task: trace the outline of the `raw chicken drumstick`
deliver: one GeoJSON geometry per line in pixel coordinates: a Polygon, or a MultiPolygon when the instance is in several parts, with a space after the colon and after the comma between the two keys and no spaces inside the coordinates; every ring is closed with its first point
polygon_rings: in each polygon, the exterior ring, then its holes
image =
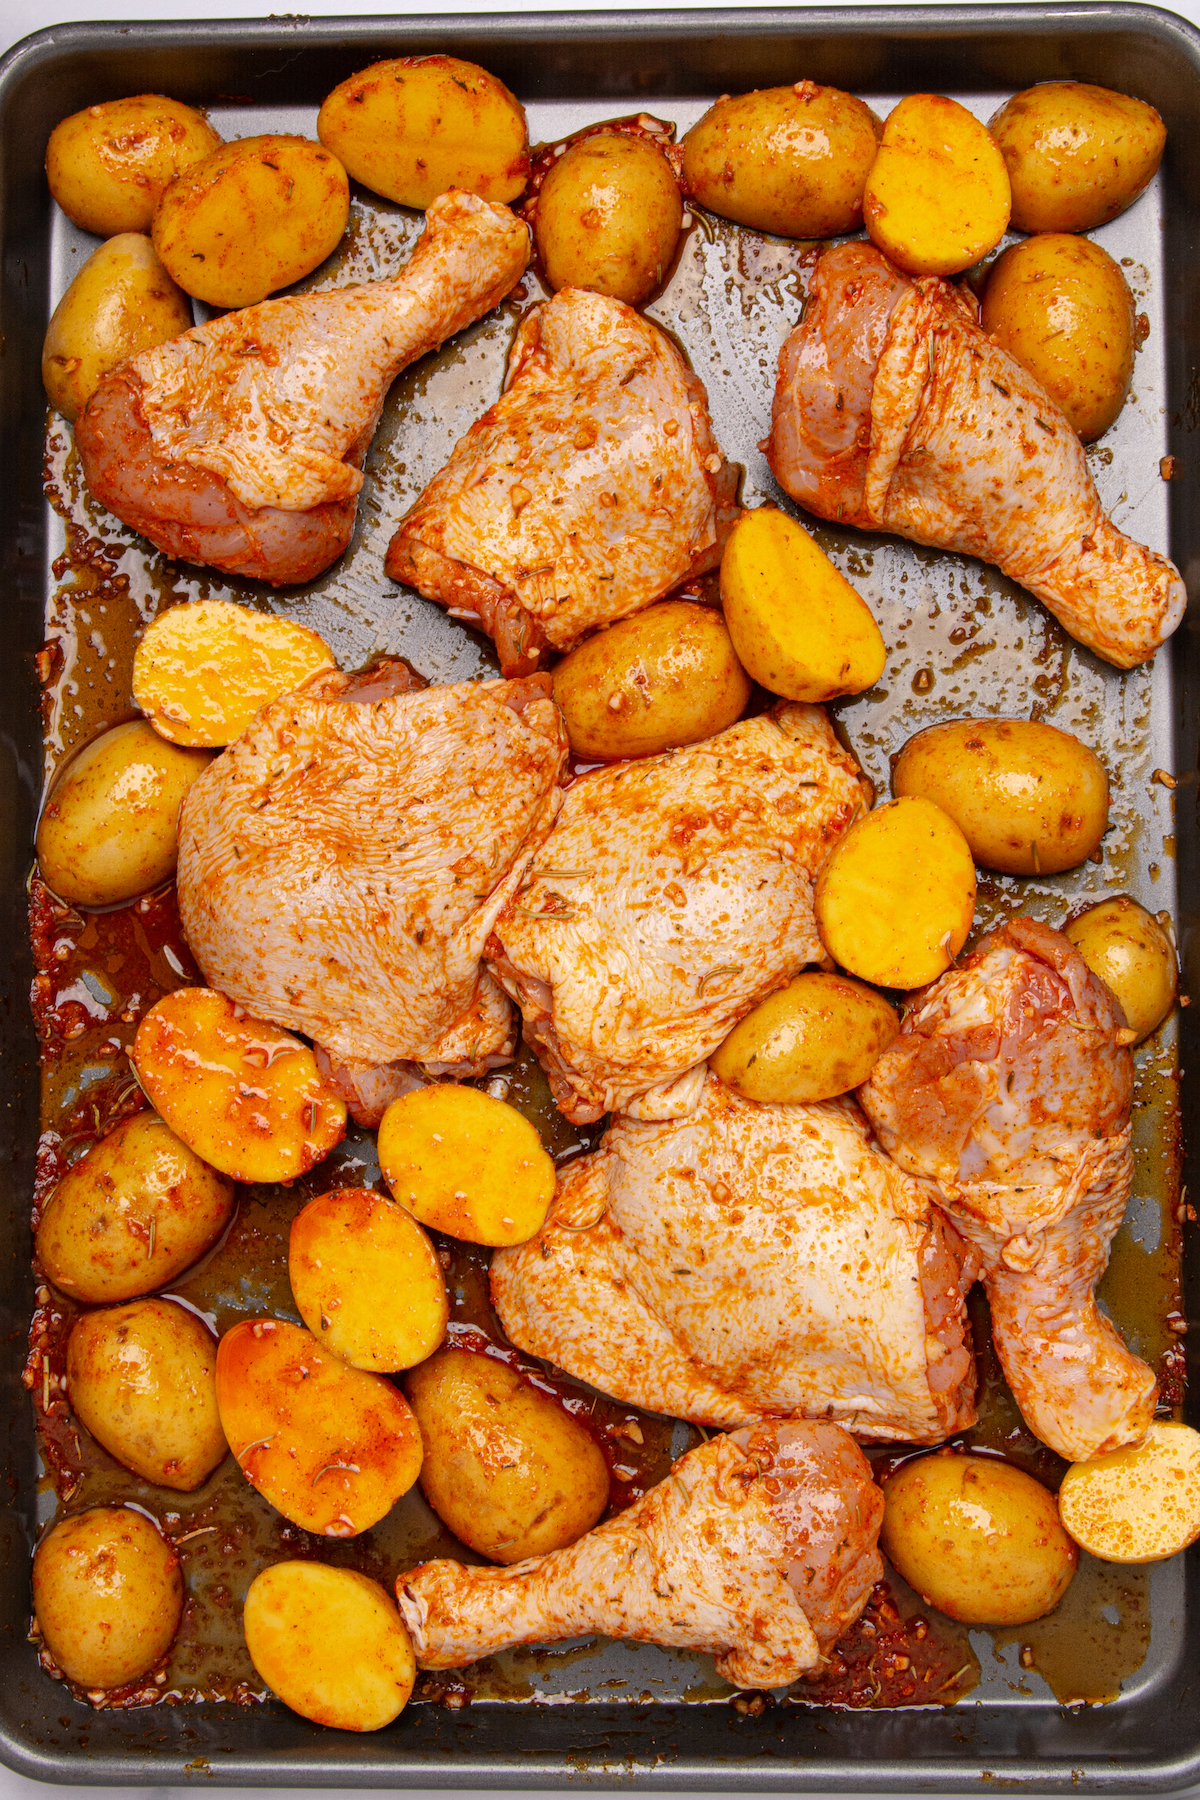
{"type": "Polygon", "coordinates": [[[758,1427],[719,1438],[687,1453],[646,1497],[564,1549],[507,1568],[471,1567],[447,1559],[427,1563],[397,1578],[396,1591],[420,1667],[455,1668],[515,1644],[552,1642],[590,1632],[716,1653],[718,1674],[742,1688],[783,1685],[814,1669],[861,1611],[883,1569],[876,1544],[884,1503],[862,1453],[839,1427],[822,1423],[758,1427]]]}
{"type": "Polygon", "coordinates": [[[1097,1308],[1094,1291],[1130,1194],[1133,1167],[1129,1113],[1134,1070],[1121,1008],[1061,932],[1021,917],[983,940],[978,949],[913,1000],[899,1037],[880,1059],[859,1098],[888,1152],[906,1171],[936,1181],[944,1204],[962,1233],[982,1251],[996,1345],[1011,1389],[1028,1424],[1040,1439],[1069,1460],[1083,1460],[1141,1440],[1153,1417],[1157,1392],[1154,1374],[1125,1344],[1097,1308]]]}
{"type": "Polygon", "coordinates": [[[271,300],[211,321],[128,361],[103,381],[75,430],[85,477],[95,499],[169,555],[279,585],[309,581],[332,563],[351,541],[363,466],[388,388],[399,371],[496,306],[523,275],[529,256],[529,229],[506,208],[453,190],[431,203],[422,236],[405,268],[395,280],[271,300]]]}
{"type": "Polygon", "coordinates": [[[1071,635],[1118,668],[1130,667],[1152,656],[1183,616],[1187,593],[1175,565],[1121,533],[1104,514],[1077,435],[1038,382],[981,331],[970,295],[939,277],[911,281],[870,244],[850,243],[832,247],[818,260],[806,313],[781,350],[768,455],[774,474],[791,497],[820,517],[972,555],[992,563],[1043,601],[1071,635]]]}

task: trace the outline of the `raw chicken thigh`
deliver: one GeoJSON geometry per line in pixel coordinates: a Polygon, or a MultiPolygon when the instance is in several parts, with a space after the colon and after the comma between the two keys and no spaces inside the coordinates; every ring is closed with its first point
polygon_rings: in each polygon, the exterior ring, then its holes
{"type": "Polygon", "coordinates": [[[1021,917],[994,934],[913,1002],[900,1036],[879,1062],[859,1096],[887,1151],[909,1173],[934,1180],[956,1225],[982,1252],[996,1343],[1011,1391],[1035,1435],[1070,1461],[1086,1459],[1141,1440],[1153,1416],[1157,1392],[1153,1371],[1130,1351],[1098,1309],[1093,1294],[1130,1194],[1133,1169],[1129,1112],[1134,1069],[1120,1007],[1061,932],[1021,917]]]}
{"type": "Polygon", "coordinates": [[[1118,667],[1130,667],[1151,656],[1183,617],[1187,594],[1175,565],[1119,532],[1102,510],[1079,439],[1040,384],[980,330],[970,294],[938,277],[911,281],[872,246],[857,242],[834,246],[817,263],[808,308],[781,351],[768,456],[779,482],[802,506],[822,517],[969,554],[993,563],[1044,602],[1072,636],[1118,667]]]}
{"type": "Polygon", "coordinates": [[[516,1344],[625,1402],[722,1428],[781,1415],[835,1420],[862,1439],[936,1443],[973,1421],[975,1370],[963,1299],[977,1271],[978,1259],[931,1202],[930,1184],[914,1181],[878,1150],[854,1101],[768,1107],[741,1099],[710,1074],[698,1109],[689,1118],[660,1125],[615,1119],[598,1152],[566,1166],[548,1223],[531,1243],[496,1253],[492,1267],[493,1300],[505,1331],[516,1344]]]}
{"type": "Polygon", "coordinates": [[[221,317],[137,356],[105,378],[75,430],[85,477],[94,497],[168,555],[276,584],[307,582],[327,567],[349,544],[365,460],[389,385],[400,370],[493,308],[521,278],[529,258],[529,229],[506,208],[453,190],[430,205],[423,234],[404,271],[395,280],[271,300],[221,317]]]}
{"type": "Polygon", "coordinates": [[[470,430],[398,528],[387,553],[386,572],[494,637],[506,676],[535,670],[547,645],[564,652],[591,630],[645,607],[688,578],[716,567],[734,518],[737,470],[726,463],[712,436],[705,391],[666,336],[630,307],[601,294],[567,288],[524,318],[515,340],[504,395],[470,430]]]}
{"type": "Polygon", "coordinates": [[[591,1632],[716,1653],[718,1674],[739,1687],[775,1687],[813,1670],[861,1611],[883,1568],[876,1546],[884,1502],[866,1461],[849,1437],[833,1424],[788,1424],[741,1431],[706,1444],[678,1459],[669,1476],[642,1499],[566,1548],[507,1568],[469,1567],[452,1560],[431,1561],[397,1578],[396,1591],[420,1667],[457,1667],[515,1644],[556,1641],[591,1632]]]}

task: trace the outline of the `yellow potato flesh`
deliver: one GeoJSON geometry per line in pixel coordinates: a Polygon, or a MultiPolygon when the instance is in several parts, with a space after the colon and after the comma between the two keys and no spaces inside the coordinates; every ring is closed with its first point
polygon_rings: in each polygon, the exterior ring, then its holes
{"type": "Polygon", "coordinates": [[[728,540],[721,563],[720,588],[726,622],[736,655],[750,675],[770,692],[795,701],[818,702],[871,687],[883,671],[887,654],[880,631],[865,603],[800,524],[776,509],[766,507],[743,513],[728,540]]]}
{"type": "Polygon", "coordinates": [[[1161,1560],[1176,1554],[1200,1536],[1200,1433],[1184,1424],[1164,1421],[1151,1423],[1145,1442],[1070,1466],[1059,1491],[1059,1508],[1063,1524],[1075,1542],[1094,1556],[1116,1563],[1142,1563],[1161,1560]]]}
{"type": "Polygon", "coordinates": [[[1118,896],[1099,903],[1064,926],[1065,934],[1079,951],[1089,968],[1114,993],[1135,1036],[1134,1043],[1139,1043],[1157,1029],[1172,1008],[1178,985],[1178,961],[1170,936],[1153,916],[1128,896],[1118,896]]]}
{"type": "Polygon", "coordinates": [[[508,1104],[469,1087],[439,1083],[408,1094],[390,1104],[379,1127],[378,1152],[381,1170],[394,1197],[424,1225],[469,1242],[497,1246],[522,1243],[533,1237],[543,1224],[555,1189],[555,1169],[533,1126],[508,1104]]]}
{"type": "Polygon", "coordinates": [[[550,167],[538,195],[534,223],[535,244],[550,286],[556,291],[567,286],[594,290],[632,305],[641,304],[663,281],[674,257],[682,222],[682,199],[676,178],[661,148],[644,138],[612,132],[592,134],[575,143],[550,167]]]}
{"type": "Polygon", "coordinates": [[[321,1161],[345,1133],[346,1106],[320,1076],[312,1051],[299,1040],[269,1024],[241,1012],[226,997],[211,989],[185,988],[166,995],[142,1018],[131,1055],[143,1088],[172,1130],[209,1165],[240,1182],[289,1182],[321,1161]]]}
{"type": "Polygon", "coordinates": [[[337,1189],[310,1202],[292,1223],[289,1247],[289,1277],[296,1304],[306,1325],[323,1346],[356,1368],[385,1372],[410,1368],[432,1354],[443,1340],[449,1313],[445,1282],[435,1250],[413,1215],[396,1203],[366,1189],[337,1189]]]}
{"type": "Polygon", "coordinates": [[[180,604],[159,615],[148,627],[135,653],[133,667],[133,699],[162,737],[179,744],[221,747],[242,735],[263,705],[295,689],[318,672],[336,667],[330,649],[316,632],[293,621],[224,601],[202,601],[180,604]]]}
{"type": "Polygon", "coordinates": [[[67,1677],[90,1689],[111,1689],[132,1682],[160,1664],[171,1646],[181,1618],[184,1595],[178,1556],[149,1518],[129,1507],[95,1507],[60,1521],[40,1542],[33,1561],[33,1606],[46,1648],[67,1677]]]}
{"type": "Polygon", "coordinates": [[[899,1033],[899,1022],[893,1008],[877,993],[844,975],[806,971],[743,1018],[710,1059],[710,1067],[724,1083],[754,1102],[778,1104],[820,1101],[845,1093],[867,1080],[877,1059],[899,1033]]]}
{"type": "Polygon", "coordinates": [[[191,303],[160,262],[148,237],[131,231],[112,238],[93,253],[74,278],[51,317],[43,345],[42,379],[52,405],[72,423],[84,409],[104,376],[126,360],[185,331],[193,325],[191,303]]]}
{"type": "Polygon", "coordinates": [[[405,1707],[415,1682],[416,1668],[410,1637],[393,1601],[380,1585],[356,1571],[305,1561],[276,1563],[257,1574],[247,1594],[243,1614],[243,1628],[248,1652],[260,1677],[289,1708],[313,1722],[342,1730],[373,1731],[390,1724],[405,1707]]]}
{"type": "Polygon", "coordinates": [[[994,114],[988,126],[1008,165],[1012,188],[1012,226],[1024,232],[1082,232],[1103,225],[1128,207],[1144,190],[1161,163],[1167,131],[1155,107],[1128,95],[1081,82],[1045,82],[1016,94],[994,114]]]}
{"type": "Polygon", "coordinates": [[[879,151],[866,180],[863,216],[871,239],[898,267],[913,275],[948,275],[967,269],[994,248],[1008,227],[1011,199],[1009,177],[1003,156],[984,126],[959,103],[937,94],[916,94],[904,98],[887,118],[879,151]]]}
{"type": "Polygon", "coordinates": [[[102,102],[62,120],[49,137],[45,167],[51,192],[58,205],[77,225],[102,237],[148,230],[161,195],[178,174],[218,149],[222,138],[199,111],[164,96],[149,94],[102,102]]]}

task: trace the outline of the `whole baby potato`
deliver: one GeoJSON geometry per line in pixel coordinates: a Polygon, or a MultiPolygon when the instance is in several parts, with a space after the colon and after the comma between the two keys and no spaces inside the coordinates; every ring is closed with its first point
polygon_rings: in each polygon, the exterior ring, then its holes
{"type": "Polygon", "coordinates": [[[683,177],[685,192],[711,211],[754,229],[796,239],[827,238],[854,232],[862,227],[864,186],[882,135],[882,123],[862,101],[847,93],[807,81],[720,99],[689,131],[683,140],[683,177]]]}
{"type": "Polygon", "coordinates": [[[1132,898],[1122,895],[1101,902],[1067,924],[1064,933],[1079,951],[1089,968],[1115,995],[1137,1042],[1143,1041],[1161,1024],[1173,1005],[1178,984],[1178,963],[1171,939],[1155,918],[1132,898]]]}
{"type": "Polygon", "coordinates": [[[583,287],[637,306],[660,286],[675,254],[682,222],[682,199],[675,175],[660,147],[645,138],[614,132],[588,135],[571,145],[549,169],[538,196],[534,221],[535,245],[551,288],[583,287]]]}
{"type": "Polygon", "coordinates": [[[153,244],[165,267],[184,291],[216,307],[239,308],[251,305],[311,272],[331,254],[345,231],[349,215],[349,185],[344,167],[328,149],[303,137],[267,134],[230,142],[181,175],[162,198],[153,218],[153,244]]]}
{"type": "Polygon", "coordinates": [[[880,1055],[898,1035],[899,1022],[894,1009],[870,987],[841,974],[808,970],[765,1000],[739,1022],[709,1061],[721,1081],[747,1098],[762,1103],[786,1104],[825,1100],[847,1092],[866,1081],[880,1055]]]}
{"type": "Polygon", "coordinates": [[[1041,1618],[1058,1604],[1075,1574],[1079,1552],[1061,1525],[1054,1497],[1037,1480],[1014,1467],[996,1459],[940,1453],[907,1462],[884,1482],[885,1510],[879,1546],[924,1601],[955,1619],[970,1625],[1018,1625],[1041,1618]]]}
{"type": "Polygon", "coordinates": [[[64,213],[83,229],[105,238],[122,233],[149,231],[156,206],[166,188],[179,174],[217,149],[223,140],[199,111],[165,96],[147,94],[102,102],[62,120],[50,135],[44,163],[52,196],[64,213]]]}
{"type": "Polygon", "coordinates": [[[1167,130],[1155,108],[1143,101],[1098,86],[1072,81],[1045,82],[1014,95],[993,116],[988,125],[1008,168],[1012,191],[1012,227],[1025,232],[1084,232],[1106,223],[1127,208],[1148,185],[1161,162],[1167,130]]]}
{"type": "Polygon", "coordinates": [[[1043,385],[1084,442],[1096,439],[1112,425],[1124,405],[1133,373],[1135,316],[1133,298],[1120,267],[1104,249],[1087,239],[1063,233],[1046,233],[1009,247],[993,265],[982,302],[981,321],[986,332],[1043,385]]]}
{"type": "Polygon", "coordinates": [[[114,237],[98,248],[79,270],[52,315],[43,345],[42,378],[50,402],[71,423],[84,409],[103,376],[124,361],[189,329],[193,322],[191,304],[161,264],[148,237],[131,231],[114,237]]]}
{"type": "Polygon", "coordinates": [[[335,1189],[310,1201],[291,1224],[288,1269],[293,1295],[303,1320],[318,1342],[356,1368],[386,1373],[408,1368],[426,1359],[444,1340],[449,1311],[445,1280],[433,1245],[411,1213],[386,1197],[366,1189],[335,1189]]]}
{"type": "Polygon", "coordinates": [[[212,758],[207,750],[183,748],[164,741],[147,722],[135,721],[109,729],[72,758],[54,784],[38,825],[36,848],[42,879],[60,899],[87,907],[103,907],[124,902],[160,886],[174,875],[177,859],[178,814],[184,795],[212,758]]]}
{"type": "Polygon", "coordinates": [[[394,1602],[378,1583],[356,1571],[308,1561],[287,1561],[264,1568],[251,1583],[244,1605],[243,1626],[247,1649],[260,1678],[295,1712],[319,1724],[345,1730],[368,1731],[385,1727],[404,1709],[415,1683],[416,1667],[411,1640],[394,1602]]]}
{"type": "Polygon", "coordinates": [[[37,1256],[53,1284],[73,1298],[92,1304],[115,1303],[164,1287],[205,1252],[225,1228],[233,1210],[233,1188],[177,1138],[158,1115],[144,1111],[118,1125],[68,1170],[50,1196],[37,1229],[37,1256]]]}
{"type": "Polygon", "coordinates": [[[449,1347],[409,1373],[405,1384],[426,1448],[419,1482],[432,1509],[466,1545],[496,1562],[512,1564],[571,1544],[597,1523],[609,1501],[609,1477],[606,1462],[594,1438],[562,1405],[494,1357],[449,1347]]]}
{"type": "Polygon", "coordinates": [[[612,625],[583,642],[561,660],[554,672],[553,689],[574,754],[585,761],[603,761],[655,754],[709,738],[738,720],[750,699],[751,682],[736,655],[723,616],[711,608],[684,601],[664,601],[612,625]]]}
{"type": "Polygon", "coordinates": [[[41,1541],[34,1556],[32,1578],[34,1611],[46,1648],[66,1677],[90,1689],[112,1689],[140,1678],[164,1659],[180,1623],[184,1596],[178,1555],[146,1515],[123,1506],[100,1506],[59,1521],[41,1541]]]}
{"type": "Polygon", "coordinates": [[[1108,824],[1108,784],[1105,769],[1095,753],[1072,736],[1050,725],[1022,720],[966,720],[929,727],[907,741],[893,770],[893,792],[899,796],[920,796],[940,806],[960,827],[979,866],[1013,875],[1053,874],[1078,866],[1098,847],[1108,824]]]}

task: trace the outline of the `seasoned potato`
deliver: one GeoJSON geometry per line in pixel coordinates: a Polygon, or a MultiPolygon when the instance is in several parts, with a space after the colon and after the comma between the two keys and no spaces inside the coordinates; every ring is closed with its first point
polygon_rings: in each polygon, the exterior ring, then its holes
{"type": "Polygon", "coordinates": [[[870,108],[852,95],[805,80],[792,85],[721,98],[689,131],[683,141],[683,176],[685,192],[711,211],[754,229],[796,239],[828,238],[856,231],[862,226],[864,185],[878,148],[882,125],[870,108]]]}
{"type": "Polygon", "coordinates": [[[184,988],[164,996],[141,1020],[131,1054],[142,1088],[173,1131],[208,1164],[239,1182],[287,1182],[321,1162],[345,1132],[347,1107],[319,1074],[313,1052],[299,1039],[238,1009],[223,995],[211,989],[184,988]]]}
{"type": "Polygon", "coordinates": [[[1011,201],[1010,184],[1004,159],[988,132],[967,109],[951,99],[935,94],[915,94],[902,99],[885,122],[880,150],[867,176],[863,204],[864,218],[870,238],[897,266],[913,275],[950,275],[968,268],[995,247],[1008,227],[1011,201]]]}
{"type": "Polygon", "coordinates": [[[68,1170],[50,1196],[37,1229],[36,1253],[49,1279],[62,1291],[91,1305],[128,1300],[165,1286],[203,1254],[224,1230],[233,1210],[233,1187],[198,1157],[154,1113],[142,1112],[118,1125],[68,1170]]]}
{"type": "Polygon", "coordinates": [[[708,738],[737,721],[750,699],[751,683],[736,656],[724,620],[714,609],[682,601],[665,601],[608,627],[572,650],[555,668],[553,690],[575,755],[590,762],[656,754],[708,738]]]}
{"type": "Polygon", "coordinates": [[[726,622],[734,648],[749,674],[771,692],[795,701],[818,702],[870,688],[878,679],[887,661],[884,642],[869,608],[798,521],[772,507],[763,507],[742,513],[727,542],[721,563],[720,586],[726,622]]]}
{"type": "Polygon", "coordinates": [[[966,838],[975,861],[986,868],[1014,875],[1052,874],[1078,866],[1098,847],[1108,824],[1108,783],[1104,767],[1095,753],[1073,736],[1045,723],[1004,719],[959,721],[927,728],[906,743],[893,770],[893,792],[898,796],[921,796],[949,814],[966,838]]]}
{"type": "Polygon", "coordinates": [[[881,986],[911,989],[929,983],[949,967],[969,935],[974,913],[976,883],[971,851],[960,829],[941,808],[926,798],[906,797],[884,804],[856,822],[836,846],[819,873],[814,896],[818,931],[827,950],[849,973],[881,986]]]}
{"type": "Polygon", "coordinates": [[[223,140],[199,111],[162,95],[148,94],[102,102],[62,120],[49,137],[45,163],[51,194],[64,213],[83,229],[106,238],[120,233],[148,231],[159,199],[176,176],[216,150],[223,140]]]}
{"type": "Polygon", "coordinates": [[[385,1372],[409,1368],[427,1358],[442,1342],[450,1313],[441,1265],[429,1239],[409,1211],[367,1189],[337,1189],[315,1198],[301,1212],[291,1225],[288,1268],[293,1295],[304,1322],[323,1346],[356,1368],[385,1372]]]}
{"type": "Polygon", "coordinates": [[[764,1103],[792,1103],[825,1100],[847,1092],[867,1080],[876,1061],[898,1034],[899,1024],[895,1011],[878,993],[841,974],[812,971],[799,974],[788,986],[769,996],[738,1024],[710,1059],[710,1067],[725,1084],[751,1100],[764,1103]]]}
{"type": "Polygon", "coordinates": [[[616,132],[587,135],[569,147],[551,167],[538,194],[534,222],[535,245],[548,281],[555,291],[568,286],[593,290],[637,306],[662,283],[674,256],[682,223],[682,199],[676,178],[662,150],[650,140],[616,132]]]}
{"type": "Polygon", "coordinates": [[[342,82],[325,98],[316,125],[321,141],[338,156],[351,176],[376,193],[410,207],[424,208],[450,188],[459,188],[493,202],[509,203],[523,191],[530,171],[525,111],[502,82],[477,65],[443,54],[385,60],[342,82]]]}
{"type": "Polygon", "coordinates": [[[1007,165],[1012,187],[1012,226],[1024,232],[1084,232],[1106,223],[1128,207],[1148,185],[1160,163],[1166,140],[1166,128],[1154,107],[1138,99],[1082,82],[1045,82],[1014,95],[993,116],[988,125],[1007,165]]]}
{"type": "Polygon", "coordinates": [[[1116,1563],[1142,1563],[1166,1559],[1190,1545],[1200,1534],[1200,1433],[1181,1423],[1158,1421],[1151,1423],[1145,1442],[1070,1466],[1058,1492],[1061,1522],[1075,1542],[1094,1556],[1116,1563]]]}
{"type": "Polygon", "coordinates": [[[202,1320],[186,1308],[166,1299],[141,1299],[122,1306],[85,1313],[75,1322],[68,1341],[66,1365],[69,1398],[73,1411],[96,1440],[120,1462],[153,1484],[188,1492],[200,1486],[224,1458],[227,1447],[217,1410],[215,1383],[216,1341],[202,1320]]]}
{"type": "Polygon", "coordinates": [[[558,1402],[494,1357],[449,1347],[409,1374],[405,1385],[426,1445],[420,1486],[433,1510],[466,1545],[496,1562],[509,1565],[569,1545],[598,1522],[609,1501],[609,1473],[596,1439],[558,1402]]]}
{"type": "Polygon", "coordinates": [[[104,376],[126,360],[191,328],[193,321],[190,302],[160,262],[148,237],[131,231],[112,238],[93,253],[74,278],[51,317],[43,345],[42,380],[52,405],[72,423],[82,412],[104,376]]]}
{"type": "Polygon", "coordinates": [[[144,1513],[120,1506],[101,1506],[61,1520],[42,1539],[33,1558],[33,1607],[45,1645],[59,1668],[70,1679],[90,1689],[110,1689],[134,1681],[165,1659],[182,1616],[184,1594],[178,1555],[144,1513]]]}
{"type": "Polygon", "coordinates": [[[331,651],[318,633],[296,622],[222,600],[184,602],[155,617],[136,649],[133,665],[133,698],[160,734],[174,743],[221,747],[242,735],[262,706],[296,688],[314,674],[336,667],[331,651]]]}
{"type": "Polygon", "coordinates": [[[1014,1625],[1030,1622],[1053,1610],[1069,1586],[1078,1564],[1078,1551],[1062,1527],[1053,1496],[1033,1477],[1006,1463],[989,1458],[940,1453],[907,1462],[884,1483],[885,1511],[879,1546],[922,1599],[958,1621],[971,1625],[1014,1625]]]}
{"type": "Polygon", "coordinates": [[[242,1321],[222,1336],[217,1357],[217,1395],[222,1424],[239,1466],[257,1490],[284,1516],[303,1529],[333,1537],[354,1536],[376,1524],[417,1479],[422,1459],[421,1436],[408,1404],[386,1378],[352,1368],[322,1348],[308,1331],[280,1320],[242,1321]]]}
{"type": "Polygon", "coordinates": [[[543,1224],[555,1189],[555,1169],[532,1124],[507,1103],[465,1086],[438,1083],[405,1095],[389,1105],[378,1131],[378,1153],[381,1170],[395,1198],[423,1224],[468,1242],[497,1246],[520,1244],[533,1237],[543,1224]]]}
{"type": "Polygon", "coordinates": [[[1112,425],[1124,405],[1134,368],[1134,301],[1120,266],[1097,243],[1067,234],[1043,234],[1008,248],[993,265],[983,299],[981,318],[984,329],[1045,388],[1084,442],[1096,439],[1112,425]]]}
{"type": "Polygon", "coordinates": [[[1172,1008],[1179,983],[1176,952],[1168,934],[1148,911],[1124,894],[1101,902],[1064,926],[1065,934],[1079,951],[1088,966],[1116,997],[1138,1044],[1156,1030],[1172,1008]]]}
{"type": "Polygon", "coordinates": [[[416,1665],[410,1638],[393,1600],[378,1583],[355,1571],[306,1561],[287,1561],[263,1569],[253,1580],[244,1603],[243,1626],[248,1651],[259,1676],[289,1708],[316,1723],[344,1730],[372,1731],[390,1724],[405,1707],[415,1682],[416,1665]]]}
{"type": "Polygon", "coordinates": [[[184,291],[216,307],[239,308],[254,304],[312,271],[331,254],[344,233],[349,217],[349,186],[345,170],[335,156],[319,144],[300,137],[268,134],[228,143],[180,176],[163,196],[153,218],[153,245],[169,272],[184,291]]]}
{"type": "Polygon", "coordinates": [[[176,871],[178,812],[189,787],[212,759],[208,752],[169,745],[144,721],[134,721],[109,729],[72,757],[54,784],[42,814],[37,833],[37,856],[43,880],[59,898],[88,907],[103,907],[126,901],[164,884],[176,871]]]}

